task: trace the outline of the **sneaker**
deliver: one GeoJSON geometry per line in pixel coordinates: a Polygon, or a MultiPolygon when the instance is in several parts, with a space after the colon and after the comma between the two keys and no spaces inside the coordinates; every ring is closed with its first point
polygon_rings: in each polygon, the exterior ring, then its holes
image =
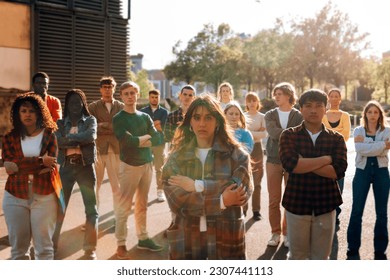
{"type": "Polygon", "coordinates": [[[283,238],[283,243],[284,247],[288,248],[289,246],[289,241],[287,235],[284,235],[283,238]]]}
{"type": "Polygon", "coordinates": [[[260,215],[259,211],[254,211],[253,214],[253,220],[258,221],[260,221],[262,218],[261,213],[260,215]]]}
{"type": "Polygon", "coordinates": [[[164,202],[166,199],[165,195],[163,190],[158,190],[157,193],[157,200],[160,202],[164,202]]]}
{"type": "Polygon", "coordinates": [[[84,260],[95,260],[97,259],[96,252],[93,250],[85,250],[84,255],[79,259],[84,260]]]}
{"type": "Polygon", "coordinates": [[[129,255],[128,252],[126,248],[126,246],[122,245],[123,246],[119,246],[118,245],[116,254],[118,259],[121,260],[127,260],[129,259],[129,255]]]}
{"type": "Polygon", "coordinates": [[[267,245],[273,247],[279,246],[278,245],[280,241],[280,235],[278,234],[274,234],[276,233],[272,234],[272,236],[270,240],[269,240],[267,245]]]}
{"type": "Polygon", "coordinates": [[[156,252],[164,250],[163,249],[163,247],[155,243],[154,242],[152,239],[149,238],[144,240],[139,240],[137,248],[140,249],[144,250],[148,250],[156,252]]]}

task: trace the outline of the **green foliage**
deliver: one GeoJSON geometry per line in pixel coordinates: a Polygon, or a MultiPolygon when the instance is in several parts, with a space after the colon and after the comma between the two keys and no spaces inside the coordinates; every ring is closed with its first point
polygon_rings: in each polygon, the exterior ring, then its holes
{"type": "Polygon", "coordinates": [[[136,74],[132,73],[134,74],[133,79],[133,81],[137,83],[140,87],[140,97],[143,98],[148,98],[148,92],[154,88],[153,84],[148,80],[148,74],[146,70],[141,70],[136,74]]]}

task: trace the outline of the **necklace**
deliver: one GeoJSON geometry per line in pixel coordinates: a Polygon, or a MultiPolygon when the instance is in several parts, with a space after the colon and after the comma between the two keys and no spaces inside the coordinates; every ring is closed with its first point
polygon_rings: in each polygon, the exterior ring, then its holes
{"type": "Polygon", "coordinates": [[[28,133],[26,130],[26,135],[30,137],[37,131],[41,128],[37,127],[36,127],[34,131],[32,133],[28,133]]]}

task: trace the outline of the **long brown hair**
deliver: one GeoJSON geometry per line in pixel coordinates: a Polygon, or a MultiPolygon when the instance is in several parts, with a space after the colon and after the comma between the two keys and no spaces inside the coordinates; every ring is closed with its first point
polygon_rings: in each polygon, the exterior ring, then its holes
{"type": "Polygon", "coordinates": [[[35,110],[37,115],[37,119],[36,126],[38,128],[45,128],[54,131],[57,129],[57,125],[53,120],[51,116],[50,112],[45,103],[41,97],[35,94],[31,93],[27,93],[18,95],[12,105],[11,110],[11,122],[13,127],[11,132],[21,136],[22,140],[27,134],[26,130],[20,119],[19,111],[21,106],[27,104],[31,104],[35,110]]]}
{"type": "Polygon", "coordinates": [[[378,120],[377,126],[376,129],[382,131],[384,130],[386,126],[385,115],[384,111],[382,107],[379,102],[378,102],[374,100],[370,100],[365,106],[362,113],[362,119],[363,125],[366,131],[368,131],[368,120],[366,115],[368,110],[372,107],[374,106],[379,110],[380,116],[378,120]]]}
{"type": "Polygon", "coordinates": [[[189,107],[185,115],[184,119],[182,123],[177,129],[174,136],[172,148],[172,151],[179,151],[189,143],[195,136],[194,132],[192,131],[190,123],[193,116],[198,107],[203,107],[210,112],[211,115],[216,118],[217,122],[217,127],[215,131],[214,140],[219,139],[225,143],[229,146],[234,147],[240,147],[241,145],[235,139],[231,129],[228,125],[225,118],[224,114],[221,109],[217,100],[213,97],[209,95],[201,95],[194,100],[189,107]]]}

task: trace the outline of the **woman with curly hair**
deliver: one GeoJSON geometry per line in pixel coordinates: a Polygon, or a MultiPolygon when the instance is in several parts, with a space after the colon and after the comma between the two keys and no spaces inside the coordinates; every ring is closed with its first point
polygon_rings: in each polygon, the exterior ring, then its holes
{"type": "Polygon", "coordinates": [[[253,188],[250,160],[250,156],[235,139],[227,125],[224,115],[217,101],[210,96],[201,96],[192,102],[186,114],[182,124],[175,135],[173,149],[163,169],[163,175],[164,189],[170,209],[175,215],[175,220],[167,231],[171,259],[245,259],[245,227],[242,206],[246,204],[252,192],[253,188]]]}
{"type": "Polygon", "coordinates": [[[35,260],[52,260],[54,256],[52,237],[54,232],[57,215],[58,203],[61,192],[61,183],[56,179],[57,171],[56,163],[57,149],[57,142],[54,132],[57,127],[50,114],[43,100],[38,96],[31,94],[21,94],[15,100],[11,109],[11,116],[12,130],[4,136],[2,146],[2,156],[7,174],[9,175],[6,183],[3,201],[3,210],[8,230],[11,247],[11,259],[29,259],[29,246],[32,239],[35,251],[35,260]]]}

